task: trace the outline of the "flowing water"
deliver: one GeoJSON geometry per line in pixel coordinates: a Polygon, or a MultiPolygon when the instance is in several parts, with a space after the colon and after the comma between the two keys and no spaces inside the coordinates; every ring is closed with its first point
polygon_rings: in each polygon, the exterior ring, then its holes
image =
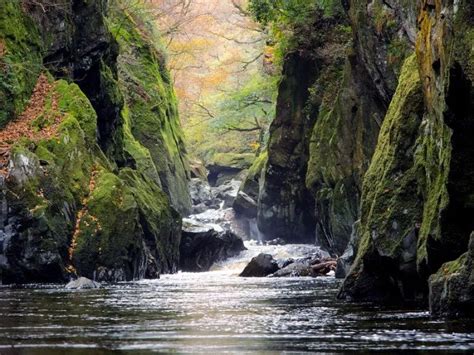
{"type": "Polygon", "coordinates": [[[160,280],[133,282],[107,286],[97,290],[66,290],[57,286],[34,286],[23,288],[0,288],[0,354],[32,353],[45,354],[103,354],[113,350],[141,353],[158,352],[196,352],[212,354],[256,352],[261,353],[314,351],[327,353],[354,350],[365,352],[369,350],[391,350],[402,349],[423,352],[431,350],[447,351],[456,350],[472,353],[474,349],[474,325],[472,320],[443,321],[431,319],[427,312],[395,309],[384,309],[366,305],[347,304],[334,299],[340,282],[331,277],[316,278],[241,278],[237,276],[251,257],[261,251],[269,252],[279,257],[298,256],[307,253],[308,246],[264,246],[249,245],[249,249],[238,257],[216,266],[210,272],[198,274],[184,273],[163,276],[160,280]]]}

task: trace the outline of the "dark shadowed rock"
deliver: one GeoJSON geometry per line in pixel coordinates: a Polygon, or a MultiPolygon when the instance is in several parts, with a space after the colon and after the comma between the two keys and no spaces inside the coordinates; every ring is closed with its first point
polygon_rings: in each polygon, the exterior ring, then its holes
{"type": "Polygon", "coordinates": [[[237,196],[233,204],[233,207],[236,213],[239,217],[241,216],[252,219],[257,217],[257,202],[251,197],[244,192],[240,191],[237,196]]]}
{"type": "Polygon", "coordinates": [[[351,266],[354,261],[357,251],[357,247],[359,240],[358,235],[358,229],[360,225],[360,221],[354,222],[351,238],[342,256],[337,259],[337,266],[335,274],[335,277],[339,279],[344,279],[349,272],[351,266]]]}
{"type": "Polygon", "coordinates": [[[252,259],[239,276],[244,277],[264,277],[274,273],[278,270],[278,265],[277,261],[273,259],[273,257],[269,254],[264,254],[262,253],[252,259]]]}
{"type": "Polygon", "coordinates": [[[213,160],[206,167],[209,171],[208,179],[212,187],[213,186],[219,186],[237,177],[244,170],[249,168],[252,164],[255,158],[255,154],[247,153],[240,154],[238,153],[219,153],[214,155],[213,160]]]}
{"type": "Polygon", "coordinates": [[[182,239],[180,247],[180,266],[181,270],[191,272],[200,272],[209,270],[214,263],[237,255],[245,249],[242,239],[230,231],[222,228],[217,225],[208,225],[187,219],[183,219],[183,228],[182,239]]]}

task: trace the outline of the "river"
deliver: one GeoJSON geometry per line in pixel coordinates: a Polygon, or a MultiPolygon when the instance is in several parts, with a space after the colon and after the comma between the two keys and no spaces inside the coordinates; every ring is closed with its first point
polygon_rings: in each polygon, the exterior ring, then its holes
{"type": "Polygon", "coordinates": [[[256,352],[260,353],[317,351],[327,353],[354,350],[364,352],[370,350],[417,350],[421,353],[431,350],[462,350],[472,352],[474,348],[474,322],[463,320],[448,321],[431,319],[427,311],[403,309],[385,309],[365,304],[348,304],[335,299],[339,282],[332,277],[308,278],[241,278],[237,276],[251,257],[261,252],[269,252],[279,257],[297,256],[307,251],[301,246],[261,246],[247,243],[249,250],[235,258],[214,266],[212,271],[198,274],[184,273],[163,276],[158,280],[147,280],[106,286],[100,289],[71,291],[55,285],[33,285],[20,288],[0,287],[0,354],[17,354],[19,349],[34,354],[103,354],[113,350],[136,353],[169,352],[186,353],[193,352],[213,354],[256,352]]]}

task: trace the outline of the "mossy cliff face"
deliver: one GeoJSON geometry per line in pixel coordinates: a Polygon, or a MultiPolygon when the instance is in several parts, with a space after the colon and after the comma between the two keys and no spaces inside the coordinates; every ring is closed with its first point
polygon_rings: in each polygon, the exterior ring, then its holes
{"type": "Polygon", "coordinates": [[[8,142],[9,153],[8,172],[0,177],[0,281],[5,283],[24,282],[63,281],[72,273],[107,281],[127,280],[157,276],[162,272],[175,272],[178,264],[181,221],[175,209],[186,210],[189,198],[186,191],[186,161],[176,109],[175,99],[162,57],[154,38],[147,35],[127,12],[121,8],[122,2],[105,2],[66,1],[44,12],[32,3],[22,7],[18,1],[7,1],[0,13],[0,38],[6,49],[0,61],[16,61],[14,65],[2,67],[8,84],[15,88],[1,86],[0,96],[15,104],[1,109],[6,121],[13,121],[26,106],[40,71],[49,75],[47,89],[37,88],[35,92],[45,93],[45,103],[32,100],[21,119],[35,132],[15,142],[8,142]],[[15,34],[7,27],[10,18],[15,19],[15,34]],[[132,35],[137,48],[131,48],[127,40],[132,35]],[[143,69],[145,75],[139,76],[133,63],[143,69]],[[38,71],[19,66],[21,60],[38,71]],[[118,34],[116,23],[123,23],[124,29],[118,34]],[[24,31],[32,34],[28,37],[21,35],[24,31]]]}
{"type": "Polygon", "coordinates": [[[32,20],[21,12],[18,2],[14,1],[2,1],[0,4],[0,128],[4,126],[10,119],[14,115],[18,115],[23,111],[35,84],[41,68],[41,44],[40,35],[32,20]]]}
{"type": "Polygon", "coordinates": [[[249,196],[255,201],[258,201],[259,194],[262,174],[264,170],[268,160],[268,153],[266,150],[257,157],[249,169],[245,179],[242,183],[240,190],[249,196]]]}
{"type": "Polygon", "coordinates": [[[474,230],[474,222],[471,217],[474,213],[474,160],[474,144],[471,138],[474,133],[474,49],[472,45],[474,38],[474,4],[469,1],[460,1],[452,4],[448,1],[437,1],[434,5],[424,1],[420,17],[420,31],[417,42],[417,53],[421,75],[424,79],[423,86],[426,108],[421,137],[419,163],[424,175],[422,182],[424,202],[423,217],[418,245],[418,264],[419,272],[426,277],[437,270],[442,263],[454,259],[467,250],[469,234],[474,230]]]}
{"type": "MultiPolygon", "coordinates": [[[[398,89],[385,120],[373,160],[364,181],[362,203],[359,251],[353,267],[342,288],[341,296],[357,300],[373,300],[381,302],[425,299],[428,295],[428,277],[439,269],[442,263],[456,259],[467,250],[469,236],[474,227],[471,216],[473,215],[474,169],[472,159],[474,148],[471,137],[474,132],[473,103],[473,78],[474,55],[472,46],[474,22],[474,5],[467,1],[422,1],[420,5],[419,28],[416,49],[416,68],[412,58],[404,65],[406,71],[411,61],[412,75],[402,75],[398,89]],[[409,94],[402,89],[419,76],[422,96],[409,94]],[[390,123],[399,120],[395,127],[390,123]],[[422,101],[422,107],[414,110],[422,101]]],[[[444,266],[431,279],[430,296],[433,312],[450,314],[450,308],[456,312],[466,312],[461,304],[471,304],[473,298],[472,289],[462,290],[454,270],[452,278],[444,273],[444,266]]],[[[467,265],[465,257],[449,265],[467,265]]],[[[466,277],[466,271],[459,272],[466,277]]]]}
{"type": "Polygon", "coordinates": [[[305,183],[311,133],[321,104],[318,90],[325,90],[324,79],[337,80],[338,73],[333,67],[340,63],[340,59],[344,54],[344,47],[348,37],[341,9],[335,12],[334,16],[326,17],[319,10],[314,16],[314,23],[295,33],[296,48],[285,57],[283,76],[279,89],[275,119],[270,128],[270,137],[268,145],[268,159],[262,177],[258,208],[258,227],[267,239],[280,238],[290,242],[313,242],[315,226],[314,209],[314,200],[307,188],[305,183]]]}
{"type": "Polygon", "coordinates": [[[417,294],[409,294],[418,291],[415,287],[424,285],[417,280],[416,261],[417,238],[421,214],[422,202],[417,181],[418,177],[415,156],[417,138],[423,115],[423,94],[415,55],[411,55],[403,66],[398,87],[383,123],[378,140],[377,148],[363,182],[360,226],[358,230],[359,238],[358,253],[350,273],[346,279],[341,295],[350,298],[363,298],[369,300],[388,300],[400,298],[401,292],[405,298],[414,298],[417,294]]]}
{"type": "Polygon", "coordinates": [[[353,223],[359,218],[359,209],[362,180],[374,152],[380,127],[397,84],[401,65],[412,49],[414,40],[416,11],[412,1],[393,1],[389,6],[381,1],[374,1],[369,4],[365,1],[351,1],[347,8],[353,35],[352,45],[347,51],[345,65],[337,67],[338,79],[326,79],[325,86],[332,85],[332,90],[325,90],[320,94],[323,98],[323,104],[312,133],[306,183],[315,198],[316,236],[317,243],[337,255],[342,255],[351,235],[353,223]]]}
{"type": "Polygon", "coordinates": [[[187,185],[188,168],[182,130],[179,122],[177,104],[169,73],[167,72],[163,50],[157,46],[160,45],[155,28],[143,22],[139,15],[131,10],[122,10],[118,7],[112,7],[108,20],[111,31],[119,45],[118,68],[118,84],[124,95],[125,103],[122,136],[124,140],[124,164],[130,166],[148,170],[149,177],[157,182],[170,198],[174,207],[184,214],[190,211],[191,203],[187,185]],[[150,43],[150,38],[155,40],[150,43]]]}
{"type": "Polygon", "coordinates": [[[350,237],[353,223],[358,219],[362,179],[368,167],[375,148],[380,127],[396,87],[401,66],[405,57],[413,51],[416,29],[416,6],[412,1],[370,2],[354,0],[349,2],[333,2],[332,16],[316,12],[314,16],[319,26],[326,26],[324,30],[307,27],[303,35],[307,40],[317,38],[311,47],[298,50],[311,53],[310,57],[314,60],[312,78],[298,78],[298,72],[308,71],[301,65],[291,71],[292,59],[291,53],[287,58],[287,67],[281,87],[277,116],[272,126],[269,148],[269,160],[261,194],[259,225],[264,233],[272,233],[271,225],[276,228],[279,237],[294,238],[309,241],[313,240],[335,254],[342,255],[350,237]],[[293,102],[299,91],[302,102],[297,107],[293,102]],[[287,85],[294,79],[297,89],[287,85]],[[298,140],[298,144],[290,144],[293,139],[298,140]]]}

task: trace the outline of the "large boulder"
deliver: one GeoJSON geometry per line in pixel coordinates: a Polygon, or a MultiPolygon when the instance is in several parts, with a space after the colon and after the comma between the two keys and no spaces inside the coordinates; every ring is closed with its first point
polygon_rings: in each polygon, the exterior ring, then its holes
{"type": "Polygon", "coordinates": [[[336,260],[330,257],[328,253],[320,249],[311,255],[287,262],[277,271],[270,276],[275,277],[301,277],[306,276],[315,277],[324,275],[336,269],[336,260]]]}
{"type": "Polygon", "coordinates": [[[236,213],[240,217],[244,217],[252,219],[257,217],[257,202],[251,197],[244,192],[243,191],[239,191],[237,196],[233,204],[233,207],[236,213]]]}
{"type": "Polygon", "coordinates": [[[442,316],[455,316],[474,317],[474,233],[472,233],[469,248],[470,250],[454,261],[443,264],[437,273],[433,275],[429,278],[429,289],[430,293],[429,298],[430,310],[433,315],[442,316]]]}
{"type": "Polygon", "coordinates": [[[252,259],[239,276],[244,277],[264,277],[274,273],[279,270],[278,262],[274,259],[273,259],[272,255],[262,253],[252,259]]]}
{"type": "Polygon", "coordinates": [[[229,230],[225,230],[217,225],[209,225],[201,223],[188,219],[184,219],[182,237],[180,248],[180,267],[182,271],[193,272],[199,272],[208,271],[215,262],[224,260],[237,255],[242,251],[246,249],[243,243],[243,240],[229,230]]]}

